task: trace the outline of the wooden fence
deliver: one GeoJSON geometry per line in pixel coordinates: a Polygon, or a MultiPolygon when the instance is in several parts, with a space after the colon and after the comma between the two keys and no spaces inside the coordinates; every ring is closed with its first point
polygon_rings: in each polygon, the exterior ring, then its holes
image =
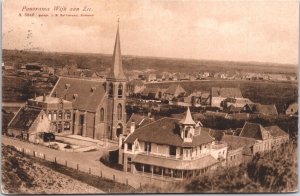
{"type": "MultiPolygon", "coordinates": [[[[112,181],[128,185],[133,187],[134,188],[139,188],[143,185],[148,184],[152,184],[158,186],[162,186],[162,187],[170,183],[170,181],[166,179],[160,178],[152,178],[148,176],[142,175],[136,175],[129,173],[125,173],[124,171],[124,175],[119,175],[116,173],[110,173],[106,171],[108,168],[101,168],[101,166],[97,167],[93,167],[82,164],[59,157],[53,156],[36,151],[28,149],[15,146],[16,150],[18,151],[28,155],[32,156],[51,162],[77,170],[83,172],[96,176],[106,179],[112,180],[112,181]],[[124,177],[125,174],[128,177],[124,177]]],[[[109,169],[112,170],[110,167],[109,169]]]]}

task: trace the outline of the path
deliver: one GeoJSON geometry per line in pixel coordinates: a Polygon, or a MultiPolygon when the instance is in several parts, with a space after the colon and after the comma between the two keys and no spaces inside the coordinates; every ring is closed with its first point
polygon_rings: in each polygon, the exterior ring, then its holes
{"type": "Polygon", "coordinates": [[[142,185],[149,184],[149,183],[160,186],[164,186],[169,183],[163,179],[151,178],[149,176],[135,175],[134,174],[121,171],[108,167],[101,162],[99,160],[102,154],[102,150],[98,151],[86,152],[68,152],[51,149],[47,147],[26,142],[15,139],[10,138],[3,136],[2,139],[2,144],[14,146],[17,148],[21,148],[25,149],[25,153],[33,156],[33,151],[35,152],[35,156],[45,155],[45,159],[49,161],[56,162],[63,165],[67,162],[67,166],[82,171],[106,178],[125,184],[127,184],[135,188],[138,188],[142,185]]]}

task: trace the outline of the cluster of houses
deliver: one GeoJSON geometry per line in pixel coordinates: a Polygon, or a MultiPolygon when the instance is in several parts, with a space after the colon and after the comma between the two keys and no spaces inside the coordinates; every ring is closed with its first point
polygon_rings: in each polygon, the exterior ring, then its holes
{"type": "Polygon", "coordinates": [[[244,126],[234,133],[237,135],[224,135],[220,141],[216,140],[212,135],[213,130],[203,126],[201,122],[194,121],[188,107],[186,114],[183,119],[169,118],[163,118],[153,122],[149,122],[137,127],[135,121],[130,121],[130,127],[124,134],[119,137],[119,164],[123,165],[123,171],[151,176],[170,177],[177,179],[181,179],[206,173],[218,167],[223,166],[231,167],[247,161],[257,153],[264,153],[276,148],[288,142],[289,138],[288,134],[277,126],[264,127],[260,124],[245,122],[244,126]]]}
{"type": "MultiPolygon", "coordinates": [[[[155,102],[156,105],[152,104],[152,109],[156,110],[160,110],[166,102],[169,105],[188,106],[209,108],[207,114],[210,115],[220,115],[226,118],[233,118],[233,116],[244,116],[243,118],[247,119],[251,115],[244,115],[247,114],[251,114],[269,116],[274,116],[279,115],[275,104],[269,104],[269,105],[257,103],[252,102],[250,99],[243,97],[241,90],[238,88],[226,88],[212,87],[210,91],[195,91],[188,93],[179,83],[173,84],[165,88],[159,87],[154,87],[145,85],[141,80],[133,80],[127,83],[127,96],[138,97],[149,102],[149,100],[155,102]]],[[[298,103],[292,103],[286,110],[286,115],[298,115],[298,103]]],[[[148,104],[139,104],[143,107],[149,108],[148,104]]]]}
{"type": "Polygon", "coordinates": [[[233,73],[228,72],[222,73],[224,72],[210,72],[204,71],[206,72],[192,73],[175,73],[169,72],[157,73],[153,73],[143,74],[132,72],[130,76],[127,78],[131,81],[132,80],[141,80],[148,83],[151,83],[167,81],[181,81],[190,80],[190,81],[210,79],[217,79],[234,80],[238,80],[271,81],[295,81],[297,80],[297,76],[295,73],[294,75],[290,74],[283,74],[261,73],[238,72],[231,72],[233,73]]]}
{"type": "MultiPolygon", "coordinates": [[[[126,78],[123,70],[120,45],[119,31],[118,29],[115,43],[112,67],[105,80],[96,80],[92,78],[63,76],[60,77],[49,95],[38,96],[28,100],[25,106],[21,107],[9,124],[7,134],[37,143],[43,142],[40,136],[44,133],[53,133],[59,135],[78,135],[96,140],[106,139],[117,142],[118,148],[118,163],[122,165],[124,172],[147,175],[154,177],[167,177],[175,179],[182,179],[206,173],[216,168],[237,165],[247,160],[256,153],[264,153],[282,145],[289,141],[289,135],[277,126],[264,127],[259,124],[245,122],[244,126],[231,135],[224,135],[220,140],[214,137],[216,130],[204,126],[200,121],[195,121],[188,106],[183,119],[166,117],[156,120],[150,115],[143,116],[134,114],[128,119],[125,108],[126,102],[126,90],[137,94],[136,86],[132,90],[129,82],[126,86],[126,78]]],[[[221,108],[240,107],[245,107],[249,110],[257,111],[262,110],[262,105],[254,105],[250,100],[243,98],[239,89],[233,88],[212,88],[211,92],[194,92],[188,95],[180,85],[174,84],[165,89],[149,88],[140,89],[141,96],[151,96],[155,98],[168,100],[172,103],[175,99],[192,101],[196,104],[207,104],[221,108]]],[[[288,110],[292,113],[293,107],[288,110]]]]}

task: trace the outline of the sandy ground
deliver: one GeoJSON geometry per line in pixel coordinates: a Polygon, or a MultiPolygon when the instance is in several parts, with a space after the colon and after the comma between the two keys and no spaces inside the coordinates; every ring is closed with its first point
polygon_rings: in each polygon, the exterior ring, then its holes
{"type": "Polygon", "coordinates": [[[65,175],[54,171],[49,168],[34,162],[32,160],[25,157],[21,157],[20,155],[6,147],[2,146],[3,153],[2,160],[2,190],[4,193],[33,194],[70,194],[93,193],[103,193],[103,191],[94,187],[69,177],[65,175]]]}

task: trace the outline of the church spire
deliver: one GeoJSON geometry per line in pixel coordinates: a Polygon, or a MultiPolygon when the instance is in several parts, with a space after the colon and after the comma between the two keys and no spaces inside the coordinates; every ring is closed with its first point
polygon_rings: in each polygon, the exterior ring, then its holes
{"type": "Polygon", "coordinates": [[[118,25],[117,30],[115,43],[113,55],[113,62],[110,73],[109,72],[108,78],[115,79],[125,80],[126,79],[125,75],[123,71],[122,63],[121,50],[120,42],[119,29],[119,18],[118,21],[118,25]]]}
{"type": "Polygon", "coordinates": [[[185,118],[183,118],[180,122],[180,123],[188,125],[195,125],[196,124],[191,115],[191,113],[189,108],[188,106],[187,112],[185,118]]]}

